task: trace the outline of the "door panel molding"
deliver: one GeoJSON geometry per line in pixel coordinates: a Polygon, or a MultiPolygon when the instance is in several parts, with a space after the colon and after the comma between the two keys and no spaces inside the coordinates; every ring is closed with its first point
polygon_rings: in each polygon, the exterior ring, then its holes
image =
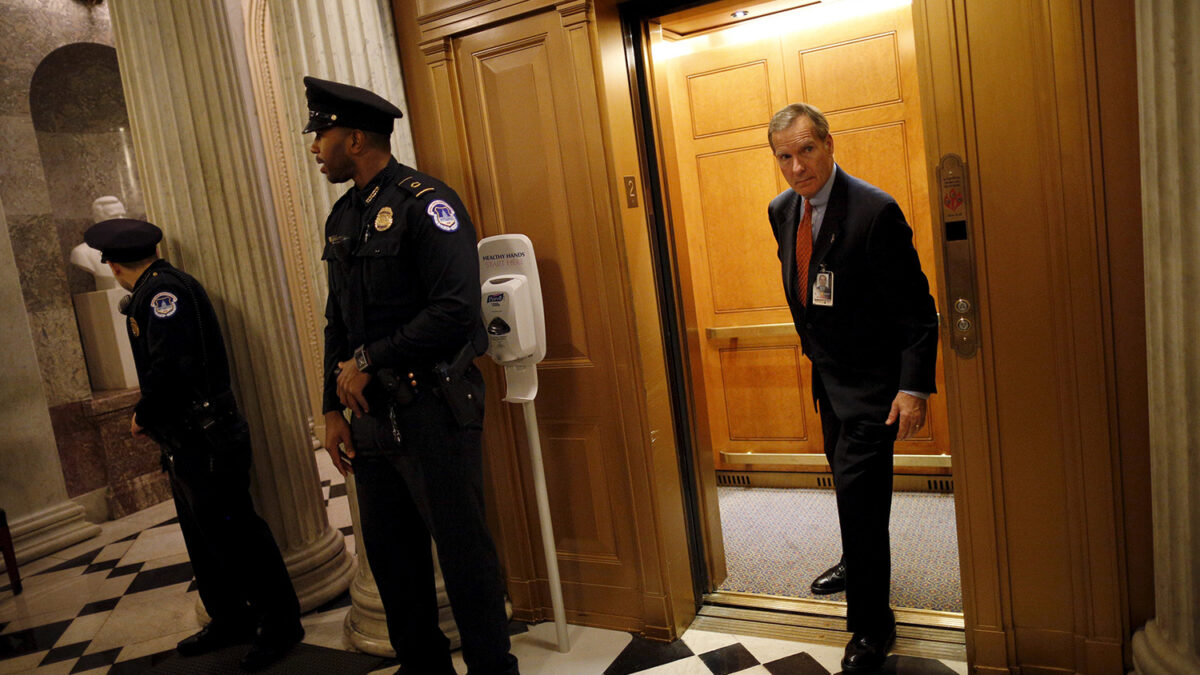
{"type": "MultiPolygon", "coordinates": [[[[469,32],[446,31],[460,19],[452,7],[427,23],[421,47],[437,101],[436,110],[448,182],[463,194],[481,236],[505,232],[526,232],[536,244],[547,312],[548,357],[539,367],[541,396],[538,403],[558,555],[568,615],[577,621],[664,637],[673,634],[679,601],[665,593],[664,559],[678,556],[662,549],[661,510],[653,507],[649,449],[640,374],[633,370],[632,350],[636,349],[614,215],[616,200],[608,170],[594,72],[591,3],[579,0],[561,3],[501,2],[489,13],[478,3],[463,5],[463,15],[477,18],[469,32]]],[[[499,370],[488,365],[489,411],[485,433],[502,553],[518,618],[537,620],[549,616],[549,595],[539,550],[522,421],[498,400],[503,386],[499,370]]]]}

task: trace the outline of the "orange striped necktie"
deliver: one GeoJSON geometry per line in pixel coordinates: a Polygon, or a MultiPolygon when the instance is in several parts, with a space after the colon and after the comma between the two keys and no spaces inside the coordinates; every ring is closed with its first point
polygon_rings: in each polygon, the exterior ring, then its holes
{"type": "Polygon", "coordinates": [[[803,215],[799,223],[796,235],[796,257],[799,285],[799,297],[802,305],[807,305],[808,281],[808,270],[813,247],[812,234],[812,207],[811,200],[805,198],[803,215]]]}

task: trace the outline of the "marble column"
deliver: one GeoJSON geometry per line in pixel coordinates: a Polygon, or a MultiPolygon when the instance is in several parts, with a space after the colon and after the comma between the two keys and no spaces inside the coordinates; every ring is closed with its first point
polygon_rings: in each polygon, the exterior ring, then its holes
{"type": "Polygon", "coordinates": [[[0,379],[0,429],[4,429],[4,439],[0,453],[0,507],[6,511],[19,564],[62,549],[97,535],[101,531],[98,526],[83,520],[84,508],[69,500],[48,409],[32,332],[26,311],[4,209],[0,203],[0,314],[6,318],[0,322],[0,348],[4,355],[3,375],[0,379]]]}
{"type": "Polygon", "coordinates": [[[1200,14],[1193,0],[1137,0],[1137,24],[1146,307],[1156,614],[1132,639],[1135,670],[1146,675],[1200,673],[1200,453],[1200,330],[1200,274],[1196,274],[1200,251],[1200,53],[1200,14]]]}
{"type": "MultiPolygon", "coordinates": [[[[285,244],[284,255],[306,371],[309,375],[309,397],[317,441],[323,440],[320,394],[323,315],[326,292],[326,270],[321,260],[323,223],[333,203],[349,185],[331,185],[316,168],[309,147],[312,137],[300,134],[308,118],[302,79],[306,74],[369,88],[407,111],[389,0],[346,0],[332,4],[323,0],[247,0],[244,11],[248,52],[254,65],[251,76],[262,136],[267,149],[267,167],[281,239],[285,244]]],[[[353,477],[347,482],[359,560],[358,573],[351,586],[352,605],[344,623],[346,640],[363,652],[392,657],[386,625],[386,616],[367,559],[358,521],[353,477]]],[[[415,166],[414,148],[407,117],[397,121],[392,136],[392,153],[404,164],[415,166]]],[[[439,572],[437,578],[442,629],[456,647],[459,639],[439,572]]]]}
{"type": "Polygon", "coordinates": [[[164,229],[166,258],[200,278],[212,296],[225,333],[237,397],[251,428],[254,464],[252,487],[258,509],[270,526],[281,549],[303,609],[309,610],[345,592],[355,572],[355,561],[346,549],[343,535],[328,522],[319,485],[310,434],[304,376],[270,192],[249,77],[240,3],[223,0],[166,1],[162,0],[110,0],[110,13],[149,219],[164,229]]]}

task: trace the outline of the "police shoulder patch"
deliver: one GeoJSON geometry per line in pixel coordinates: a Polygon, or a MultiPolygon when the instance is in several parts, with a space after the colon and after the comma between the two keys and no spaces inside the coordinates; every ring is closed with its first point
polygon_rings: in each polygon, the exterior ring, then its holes
{"type": "Polygon", "coordinates": [[[433,220],[436,226],[440,229],[447,232],[453,232],[457,230],[459,225],[455,212],[451,206],[443,200],[438,199],[429,203],[426,210],[433,220]]]}
{"type": "Polygon", "coordinates": [[[172,292],[164,291],[154,295],[150,302],[152,310],[155,316],[159,318],[167,318],[173,316],[176,312],[178,308],[178,298],[172,292]]]}

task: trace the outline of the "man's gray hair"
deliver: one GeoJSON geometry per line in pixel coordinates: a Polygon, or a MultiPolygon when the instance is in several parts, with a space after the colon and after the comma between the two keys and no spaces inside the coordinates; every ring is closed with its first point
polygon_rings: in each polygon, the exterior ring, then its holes
{"type": "Polygon", "coordinates": [[[768,127],[768,140],[773,150],[774,147],[773,138],[774,134],[785,130],[791,126],[800,116],[807,116],[812,122],[818,139],[824,141],[829,135],[829,124],[822,112],[815,107],[806,103],[793,103],[778,111],[772,118],[768,127]]]}

